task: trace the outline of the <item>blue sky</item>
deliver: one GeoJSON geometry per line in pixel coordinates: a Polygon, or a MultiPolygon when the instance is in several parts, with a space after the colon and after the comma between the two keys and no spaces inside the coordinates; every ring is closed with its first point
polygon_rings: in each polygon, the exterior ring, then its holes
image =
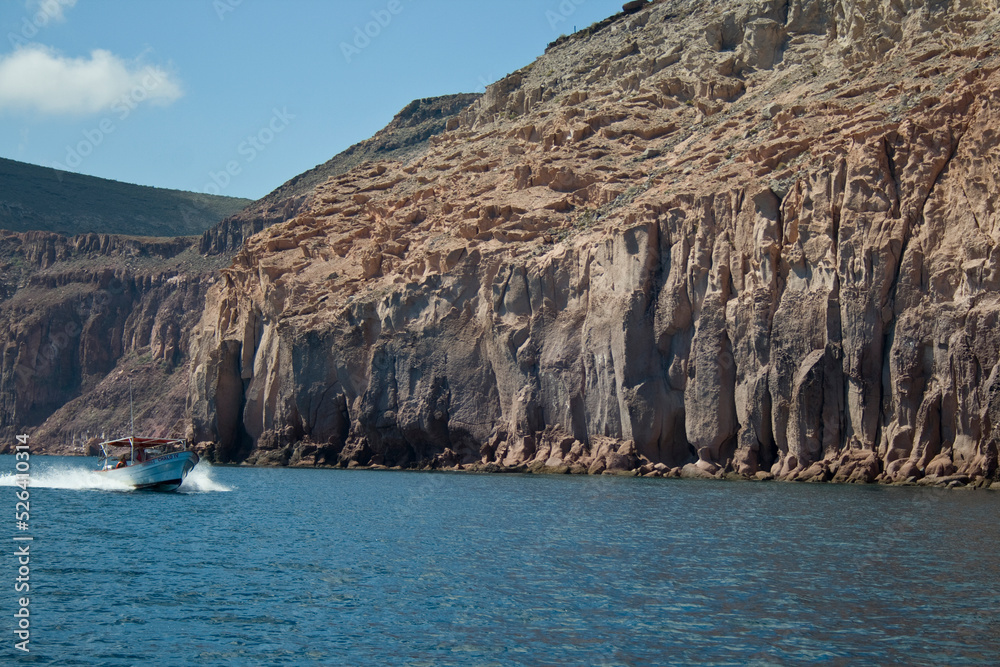
{"type": "Polygon", "coordinates": [[[620,11],[622,0],[1,0],[0,7],[0,157],[144,185],[255,198],[381,129],[411,99],[461,92],[473,92],[534,60],[551,40],[620,11]]]}

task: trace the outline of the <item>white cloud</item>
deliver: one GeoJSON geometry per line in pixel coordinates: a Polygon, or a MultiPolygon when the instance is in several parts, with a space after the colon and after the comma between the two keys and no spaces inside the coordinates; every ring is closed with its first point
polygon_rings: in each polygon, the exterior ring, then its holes
{"type": "Polygon", "coordinates": [[[161,68],[127,63],[108,51],[95,49],[88,58],[73,58],[65,57],[48,48],[30,44],[0,58],[0,111],[9,109],[33,111],[49,114],[81,114],[94,113],[116,108],[133,108],[138,104],[148,101],[160,104],[168,104],[183,95],[180,84],[172,75],[161,68]]]}
{"type": "Polygon", "coordinates": [[[77,0],[26,0],[26,7],[29,13],[31,13],[36,24],[40,22],[43,25],[51,20],[62,22],[65,18],[64,10],[69,9],[75,6],[77,0]]]}

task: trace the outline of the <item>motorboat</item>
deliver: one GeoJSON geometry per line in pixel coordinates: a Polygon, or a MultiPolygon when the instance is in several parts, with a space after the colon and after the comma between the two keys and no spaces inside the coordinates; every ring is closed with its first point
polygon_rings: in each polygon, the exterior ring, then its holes
{"type": "Polygon", "coordinates": [[[180,487],[185,477],[199,461],[198,453],[186,449],[185,439],[155,438],[129,436],[100,443],[103,455],[103,461],[99,472],[128,486],[138,489],[151,489],[163,491],[172,491],[180,487]]]}

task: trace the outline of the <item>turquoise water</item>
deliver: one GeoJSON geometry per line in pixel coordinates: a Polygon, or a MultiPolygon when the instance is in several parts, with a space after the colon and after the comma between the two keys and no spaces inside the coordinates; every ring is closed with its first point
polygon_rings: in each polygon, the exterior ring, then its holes
{"type": "MultiPolygon", "coordinates": [[[[94,460],[33,456],[31,499],[31,654],[15,651],[12,619],[5,634],[4,662],[69,665],[359,665],[1000,664],[1000,493],[901,488],[563,476],[484,475],[291,469],[200,468],[179,494],[108,490],[86,469],[94,460]]],[[[9,620],[16,608],[14,556],[6,556],[3,610],[9,620]]],[[[14,491],[8,477],[0,495],[10,507],[9,533],[14,535],[14,491]]],[[[0,471],[14,471],[13,457],[0,457],[0,471]]]]}

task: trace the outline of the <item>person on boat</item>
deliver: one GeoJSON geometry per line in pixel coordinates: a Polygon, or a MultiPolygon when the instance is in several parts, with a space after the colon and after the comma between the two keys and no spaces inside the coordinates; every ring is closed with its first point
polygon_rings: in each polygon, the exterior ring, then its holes
{"type": "Polygon", "coordinates": [[[116,466],[115,467],[116,469],[125,467],[128,465],[127,462],[127,454],[123,454],[120,458],[116,466]]]}

